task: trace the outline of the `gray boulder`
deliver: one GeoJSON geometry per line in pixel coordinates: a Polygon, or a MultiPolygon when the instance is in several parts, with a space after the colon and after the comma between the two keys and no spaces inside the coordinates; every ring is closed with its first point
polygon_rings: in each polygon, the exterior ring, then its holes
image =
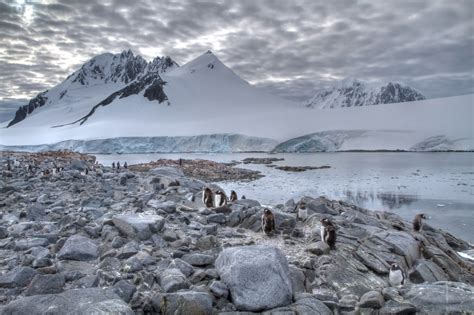
{"type": "Polygon", "coordinates": [[[199,253],[192,253],[190,254],[186,254],[181,257],[181,259],[190,264],[194,266],[205,266],[214,263],[214,258],[213,256],[199,253]]]}
{"type": "Polygon", "coordinates": [[[115,314],[132,315],[134,313],[125,302],[120,299],[117,295],[110,290],[105,290],[97,288],[88,288],[86,289],[76,289],[57,294],[36,295],[16,300],[0,308],[0,314],[49,314],[53,315],[72,314],[115,314]]]}
{"type": "Polygon", "coordinates": [[[53,274],[51,275],[47,274],[43,275],[37,274],[33,279],[27,289],[25,293],[26,296],[36,295],[43,294],[54,294],[62,292],[66,281],[64,274],[53,274]]]}
{"type": "Polygon", "coordinates": [[[141,240],[146,240],[150,238],[153,234],[161,230],[164,226],[165,222],[164,218],[158,215],[148,212],[143,213],[131,213],[112,216],[112,220],[114,224],[119,230],[122,233],[129,237],[134,238],[141,240]]]}
{"type": "Polygon", "coordinates": [[[173,269],[167,269],[162,272],[159,277],[159,283],[165,292],[174,292],[182,289],[186,289],[189,287],[189,283],[187,280],[185,275],[178,269],[171,268],[173,269]]]}
{"type": "Polygon", "coordinates": [[[221,297],[226,298],[228,297],[229,291],[227,287],[224,283],[220,281],[214,280],[209,286],[210,291],[217,297],[219,298],[221,297]]]}
{"type": "Polygon", "coordinates": [[[159,294],[153,297],[151,301],[155,312],[164,315],[185,315],[189,314],[196,315],[212,315],[212,298],[208,293],[184,291],[185,292],[180,292],[164,294],[159,294]]]}
{"type": "Polygon", "coordinates": [[[21,287],[27,286],[33,278],[37,273],[35,270],[29,267],[16,267],[7,273],[0,276],[0,287],[4,288],[21,287]]]}
{"type": "Polygon", "coordinates": [[[403,288],[399,290],[403,298],[427,314],[434,314],[463,313],[467,314],[474,310],[474,287],[470,285],[458,282],[441,281],[431,284],[418,284],[403,288]]]}
{"type": "Polygon", "coordinates": [[[114,284],[113,289],[114,287],[114,292],[123,300],[128,303],[132,298],[133,294],[136,292],[136,288],[133,284],[126,280],[121,280],[114,284]]]}
{"type": "Polygon", "coordinates": [[[286,258],[279,248],[261,245],[255,246],[247,246],[227,248],[222,251],[216,261],[215,265],[221,279],[227,286],[230,291],[234,305],[240,310],[249,311],[260,311],[288,305],[292,302],[293,292],[289,268],[286,258]]]}
{"type": "Polygon", "coordinates": [[[384,298],[382,294],[380,292],[376,291],[369,291],[362,296],[359,303],[359,307],[364,308],[374,308],[378,309],[384,306],[384,298]]]}
{"type": "Polygon", "coordinates": [[[449,280],[447,276],[441,268],[432,261],[424,260],[418,260],[415,264],[412,272],[410,273],[409,278],[412,283],[422,283],[426,282],[430,283],[440,281],[444,281],[449,280]]]}
{"type": "Polygon", "coordinates": [[[49,245],[49,240],[46,238],[31,237],[31,238],[20,239],[15,241],[15,249],[16,251],[25,250],[35,247],[45,247],[49,245]]]}
{"type": "Polygon", "coordinates": [[[98,246],[90,239],[80,235],[73,235],[67,239],[63,246],[57,255],[58,259],[64,259],[82,261],[95,260],[98,256],[98,246]]]}

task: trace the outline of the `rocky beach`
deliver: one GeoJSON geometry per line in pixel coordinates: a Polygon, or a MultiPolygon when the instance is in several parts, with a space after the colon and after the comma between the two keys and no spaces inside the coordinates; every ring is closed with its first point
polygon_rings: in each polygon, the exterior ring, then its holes
{"type": "MultiPolygon", "coordinates": [[[[203,188],[220,189],[218,182],[224,180],[252,180],[262,175],[226,164],[200,160],[167,160],[115,169],[97,164],[94,156],[62,151],[38,153],[1,152],[2,180],[0,186],[0,314],[223,314],[227,315],[270,314],[474,314],[474,261],[464,254],[474,252],[470,244],[426,223],[421,232],[414,232],[411,224],[394,213],[366,210],[344,202],[317,196],[310,196],[271,206],[275,218],[276,232],[270,236],[263,234],[260,218],[265,207],[258,200],[240,199],[222,207],[206,209],[201,199],[203,188]],[[331,249],[321,240],[320,229],[323,217],[335,223],[337,238],[335,249],[331,249]],[[400,286],[390,286],[389,267],[395,261],[407,275],[407,283],[400,286]],[[296,208],[301,202],[306,205],[308,216],[303,220],[297,217],[296,208]]],[[[272,161],[256,161],[267,165],[272,161]]]]}

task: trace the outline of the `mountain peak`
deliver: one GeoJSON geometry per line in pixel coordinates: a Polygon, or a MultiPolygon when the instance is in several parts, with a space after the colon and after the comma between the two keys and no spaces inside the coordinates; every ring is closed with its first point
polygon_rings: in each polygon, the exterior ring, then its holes
{"type": "Polygon", "coordinates": [[[335,84],[332,88],[319,92],[311,99],[305,103],[305,106],[313,108],[331,108],[348,107],[383,104],[407,102],[411,101],[424,100],[425,98],[420,92],[413,88],[398,82],[391,82],[379,84],[368,83],[352,77],[348,77],[335,84]]]}

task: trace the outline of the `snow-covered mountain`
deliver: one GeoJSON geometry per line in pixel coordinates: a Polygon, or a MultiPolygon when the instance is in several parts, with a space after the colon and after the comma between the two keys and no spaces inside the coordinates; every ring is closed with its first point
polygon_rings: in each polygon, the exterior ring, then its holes
{"type": "Polygon", "coordinates": [[[385,84],[374,84],[368,83],[352,78],[347,78],[337,83],[333,88],[319,92],[311,99],[304,103],[305,106],[318,109],[331,108],[350,107],[371,105],[397,103],[416,101],[426,99],[423,95],[415,89],[397,82],[389,82],[385,84]]]}
{"type": "MultiPolygon", "coordinates": [[[[170,57],[158,57],[149,63],[140,56],[136,56],[129,50],[118,54],[105,53],[94,57],[56,86],[39,94],[17,110],[13,119],[9,122],[8,127],[15,125],[30,116],[32,117],[39,113],[39,108],[46,107],[48,115],[53,114],[53,117],[61,119],[58,121],[49,120],[49,123],[60,125],[86,114],[91,108],[115,93],[132,84],[132,87],[127,93],[132,94],[131,90],[137,84],[133,84],[136,80],[142,80],[153,85],[154,81],[150,76],[160,80],[160,75],[178,66],[170,57]],[[149,78],[144,79],[145,75],[149,78]]],[[[29,123],[34,123],[32,119],[29,123]]]]}
{"type": "Polygon", "coordinates": [[[32,99],[28,105],[17,112],[16,123],[0,124],[0,150],[14,149],[19,150],[71,149],[83,152],[105,153],[186,152],[232,152],[255,151],[301,152],[355,150],[474,150],[474,135],[472,127],[474,102],[473,95],[373,106],[357,106],[327,110],[311,109],[266,93],[242,79],[226,66],[211,52],[207,52],[179,67],[170,57],[157,58],[149,62],[129,51],[117,55],[105,54],[92,59],[60,84],[32,99]]]}

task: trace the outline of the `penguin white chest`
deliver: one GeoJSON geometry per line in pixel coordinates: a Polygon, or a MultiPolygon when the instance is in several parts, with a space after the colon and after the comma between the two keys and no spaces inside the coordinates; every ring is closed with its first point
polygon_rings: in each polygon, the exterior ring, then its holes
{"type": "Polygon", "coordinates": [[[320,229],[321,237],[321,241],[324,242],[325,242],[324,235],[325,237],[326,231],[326,227],[322,225],[320,229]]]}
{"type": "Polygon", "coordinates": [[[390,270],[389,277],[389,281],[392,286],[398,286],[403,284],[404,282],[404,276],[401,270],[390,270]]]}
{"type": "Polygon", "coordinates": [[[215,198],[215,207],[219,207],[221,203],[221,200],[222,198],[220,194],[216,194],[214,200],[215,198]]]}

